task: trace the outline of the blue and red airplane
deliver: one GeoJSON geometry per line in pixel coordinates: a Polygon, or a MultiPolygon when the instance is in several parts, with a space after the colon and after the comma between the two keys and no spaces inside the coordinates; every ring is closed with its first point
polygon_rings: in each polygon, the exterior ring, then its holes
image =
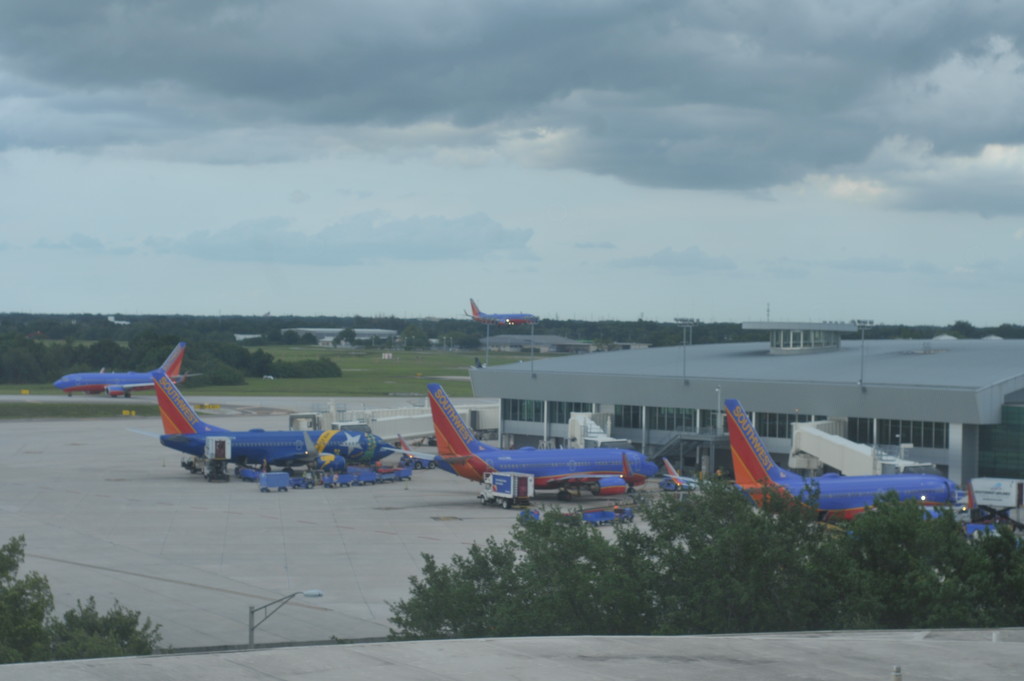
{"type": "Polygon", "coordinates": [[[481,312],[474,300],[470,299],[472,314],[467,313],[474,321],[494,325],[511,325],[534,324],[538,322],[539,318],[534,315],[526,313],[502,314],[491,313],[491,314],[481,312]]]}
{"type": "Polygon", "coordinates": [[[697,479],[679,475],[675,469],[667,458],[663,458],[666,473],[659,484],[660,488],[667,491],[695,491],[699,486],[699,482],[697,479]]]}
{"type": "Polygon", "coordinates": [[[203,422],[167,374],[161,370],[152,372],[151,381],[155,388],[165,434],[159,437],[162,445],[198,458],[205,458],[207,436],[230,437],[231,447],[230,462],[259,468],[265,461],[269,466],[286,467],[301,465],[328,470],[345,470],[348,464],[368,465],[401,451],[373,434],[359,431],[331,430],[300,431],[296,430],[272,431],[257,429],[246,431],[232,431],[203,422]]]}
{"type": "Polygon", "coordinates": [[[593,494],[605,496],[625,493],[658,472],[658,467],[639,452],[615,448],[540,450],[529,448],[506,450],[494,448],[478,441],[458,413],[440,384],[432,383],[427,385],[439,454],[435,459],[437,467],[470,480],[482,481],[485,472],[517,472],[534,475],[534,489],[558,490],[558,499],[571,500],[571,490],[589,489],[593,494]]]}
{"type": "Polygon", "coordinates": [[[811,478],[807,478],[782,468],[774,462],[740,403],[734,399],[726,399],[725,403],[730,443],[736,484],[758,501],[766,487],[782,491],[796,498],[806,499],[811,489],[817,487],[819,515],[825,520],[849,519],[871,507],[879,494],[895,491],[901,499],[913,499],[924,505],[933,506],[953,504],[957,499],[957,485],[943,476],[923,474],[907,474],[848,476],[831,473],[811,478]]]}
{"type": "MultiPolygon", "coordinates": [[[[99,372],[69,373],[52,384],[70,396],[75,392],[81,392],[91,394],[105,393],[113,397],[121,396],[130,397],[133,390],[153,390],[152,372],[107,372],[103,370],[99,372]]],[[[180,373],[186,342],[179,342],[158,369],[162,371],[176,383],[182,382],[186,376],[180,373]]]]}

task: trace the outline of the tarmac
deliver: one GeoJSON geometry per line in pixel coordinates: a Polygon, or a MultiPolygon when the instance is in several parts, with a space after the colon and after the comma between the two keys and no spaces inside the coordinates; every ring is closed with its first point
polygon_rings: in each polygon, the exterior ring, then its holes
{"type": "MultiPolygon", "coordinates": [[[[389,633],[390,604],[409,596],[409,578],[420,573],[425,552],[443,562],[490,537],[507,537],[517,512],[479,503],[479,484],[436,469],[414,471],[411,481],[338,489],[319,488],[260,493],[258,485],[232,477],[231,482],[210,482],[181,468],[181,454],[159,444],[160,418],[129,416],[115,418],[1,421],[0,543],[20,534],[26,537],[26,559],[22,567],[48,577],[58,615],[93,595],[101,613],[117,602],[161,625],[162,645],[179,650],[247,644],[249,609],[298,591],[321,590],[321,598],[296,597],[255,630],[256,644],[384,639],[389,633]]],[[[218,409],[202,412],[203,420],[231,429],[287,430],[289,411],[311,411],[314,401],[297,398],[202,398],[218,409]]],[[[128,400],[98,396],[81,398],[47,397],[36,400],[119,399],[126,410],[155,399],[137,395],[128,400]]],[[[360,409],[405,404],[400,398],[357,398],[360,409]]],[[[589,506],[610,504],[613,500],[586,495],[580,499],[589,506]]],[[[549,493],[547,503],[565,506],[549,493]]]]}
{"type": "MultiPolygon", "coordinates": [[[[506,537],[517,513],[479,503],[477,484],[437,470],[415,471],[411,481],[350,488],[261,493],[253,482],[211,483],[180,468],[180,454],[159,445],[160,418],[127,416],[98,419],[0,421],[0,542],[21,534],[27,539],[24,571],[36,571],[49,579],[58,615],[93,595],[101,613],[117,602],[160,625],[164,645],[179,654],[0,666],[0,680],[190,678],[196,681],[228,679],[478,679],[486,677],[584,679],[894,679],[893,666],[900,666],[902,679],[1018,679],[1024,654],[1024,630],[887,631],[673,637],[573,637],[382,643],[389,631],[390,604],[409,596],[409,577],[419,574],[425,552],[442,562],[489,537],[506,537]],[[256,650],[247,650],[249,609],[311,588],[324,592],[321,598],[296,597],[255,628],[256,650]]],[[[327,400],[202,398],[220,408],[203,414],[205,420],[232,429],[286,430],[288,411],[312,411],[327,400]]],[[[407,400],[355,398],[362,408],[403,406],[407,400]]],[[[154,400],[138,394],[122,402],[125,409],[154,400]]],[[[607,505],[611,500],[584,497],[586,506],[607,505]]],[[[70,398],[13,396],[0,399],[65,400],[70,398]]],[[[568,509],[551,495],[537,503],[568,509]]]]}

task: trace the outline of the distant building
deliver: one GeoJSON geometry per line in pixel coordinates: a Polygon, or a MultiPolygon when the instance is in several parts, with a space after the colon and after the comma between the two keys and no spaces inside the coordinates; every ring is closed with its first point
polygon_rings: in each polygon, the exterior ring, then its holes
{"type": "Polygon", "coordinates": [[[493,351],[520,352],[530,351],[531,346],[539,353],[565,353],[571,354],[591,352],[592,348],[590,343],[576,341],[555,335],[527,334],[502,334],[487,337],[481,340],[481,344],[493,351]]]}

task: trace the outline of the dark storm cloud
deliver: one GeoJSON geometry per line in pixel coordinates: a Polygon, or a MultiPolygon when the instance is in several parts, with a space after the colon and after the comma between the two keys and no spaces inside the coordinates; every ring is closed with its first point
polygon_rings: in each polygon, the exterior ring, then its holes
{"type": "MultiPolygon", "coordinates": [[[[895,135],[928,142],[935,156],[974,155],[985,145],[1024,143],[1019,111],[1024,98],[1017,48],[1024,19],[1024,5],[992,1],[862,2],[853,3],[676,1],[534,2],[397,2],[145,0],[70,3],[53,0],[9,0],[0,5],[0,96],[10,124],[0,131],[0,149],[11,146],[85,148],[112,143],[155,144],[231,131],[312,127],[353,145],[388,144],[387,134],[424,122],[454,126],[442,144],[488,146],[510,138],[522,140],[518,158],[524,163],[614,176],[635,184],[660,187],[754,189],[798,181],[810,174],[857,173],[874,148],[895,135]]],[[[875,180],[900,184],[903,168],[876,168],[875,180]]],[[[913,187],[902,199],[908,207],[931,192],[913,187]]],[[[969,195],[948,209],[976,209],[969,195]]],[[[1019,212],[1021,206],[1000,194],[995,201],[1019,212]]]]}

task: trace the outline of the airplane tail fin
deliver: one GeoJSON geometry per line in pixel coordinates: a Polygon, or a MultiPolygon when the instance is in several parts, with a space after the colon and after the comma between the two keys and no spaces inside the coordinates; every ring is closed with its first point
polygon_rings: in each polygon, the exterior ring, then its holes
{"type": "Polygon", "coordinates": [[[427,386],[437,442],[438,453],[441,461],[449,463],[455,474],[480,481],[484,472],[492,469],[488,463],[476,455],[494,449],[478,441],[459,415],[440,384],[432,383],[427,386]]]}
{"type": "Polygon", "coordinates": [[[780,467],[774,462],[740,403],[734,399],[726,399],[725,403],[735,478],[736,483],[743,487],[755,487],[767,484],[783,484],[787,478],[793,474],[780,467]]]}
{"type": "Polygon", "coordinates": [[[475,301],[471,297],[470,301],[471,307],[471,316],[475,319],[480,317],[481,313],[475,301]]]}
{"type": "Polygon", "coordinates": [[[151,373],[164,428],[164,432],[168,435],[213,433],[224,432],[221,428],[204,423],[178,389],[173,380],[161,368],[151,373]]]}
{"type": "Polygon", "coordinates": [[[458,414],[445,391],[439,384],[433,383],[427,385],[439,453],[446,453],[458,456],[462,456],[487,451],[492,448],[478,441],[473,433],[458,414]]]}
{"type": "Polygon", "coordinates": [[[159,369],[165,373],[173,380],[178,378],[180,373],[186,345],[186,342],[179,342],[161,365],[159,369]]]}

